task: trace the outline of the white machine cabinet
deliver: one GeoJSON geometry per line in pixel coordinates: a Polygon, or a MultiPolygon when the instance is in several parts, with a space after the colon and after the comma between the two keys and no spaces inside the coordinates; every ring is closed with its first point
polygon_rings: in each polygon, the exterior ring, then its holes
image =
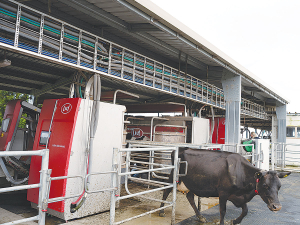
{"type": "Polygon", "coordinates": [[[255,166],[263,170],[269,170],[269,165],[270,155],[269,151],[270,147],[270,140],[268,139],[254,139],[255,143],[255,154],[261,154],[261,160],[257,163],[256,161],[255,166]]]}

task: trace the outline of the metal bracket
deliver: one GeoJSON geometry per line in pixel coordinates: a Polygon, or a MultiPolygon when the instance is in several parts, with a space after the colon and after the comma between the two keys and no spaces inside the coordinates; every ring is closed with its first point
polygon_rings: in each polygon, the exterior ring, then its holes
{"type": "MultiPolygon", "coordinates": [[[[179,164],[186,164],[185,165],[185,173],[183,174],[179,174],[179,169],[178,172],[178,177],[186,176],[187,174],[188,166],[188,162],[186,161],[180,161],[179,164]]],[[[180,165],[179,166],[180,169],[180,165]]]]}

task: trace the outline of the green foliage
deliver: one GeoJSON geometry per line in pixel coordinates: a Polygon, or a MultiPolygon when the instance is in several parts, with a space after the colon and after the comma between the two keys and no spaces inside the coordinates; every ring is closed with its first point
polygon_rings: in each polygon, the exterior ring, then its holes
{"type": "MultiPolygon", "coordinates": [[[[6,106],[9,101],[17,99],[22,99],[20,100],[27,101],[29,99],[29,95],[27,94],[18,93],[9,91],[0,90],[0,126],[2,122],[2,121],[5,111],[6,106]]],[[[23,119],[24,121],[23,123],[19,122],[21,123],[19,124],[24,124],[23,126],[25,127],[25,121],[25,119],[23,119]]]]}
{"type": "MultiPolygon", "coordinates": [[[[25,128],[26,126],[26,119],[22,118],[21,117],[19,123],[18,127],[21,128],[25,128]]],[[[23,112],[22,116],[27,117],[27,114],[24,114],[23,112]]]]}

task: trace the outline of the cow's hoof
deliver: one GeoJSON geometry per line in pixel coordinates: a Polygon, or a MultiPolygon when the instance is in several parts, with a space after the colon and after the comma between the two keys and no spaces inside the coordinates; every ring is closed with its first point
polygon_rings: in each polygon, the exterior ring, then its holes
{"type": "Polygon", "coordinates": [[[160,212],[159,215],[161,217],[165,217],[167,215],[163,212],[160,212]]]}
{"type": "Polygon", "coordinates": [[[206,223],[207,221],[205,217],[201,215],[199,216],[197,216],[200,222],[202,223],[206,223]]]}
{"type": "Polygon", "coordinates": [[[233,222],[230,224],[235,225],[240,225],[240,223],[239,223],[234,220],[230,221],[233,222]]]}
{"type": "MultiPolygon", "coordinates": [[[[233,225],[233,223],[234,225],[233,220],[229,221],[225,221],[224,224],[225,225],[233,225]]],[[[219,221],[215,223],[218,225],[220,225],[220,221],[219,221]]]]}

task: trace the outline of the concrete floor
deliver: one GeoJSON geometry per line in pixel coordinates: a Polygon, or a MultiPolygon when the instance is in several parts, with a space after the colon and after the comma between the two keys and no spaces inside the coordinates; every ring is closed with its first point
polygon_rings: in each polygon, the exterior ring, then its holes
{"type": "MultiPolygon", "coordinates": [[[[23,218],[29,217],[37,215],[37,211],[31,208],[29,203],[26,199],[26,191],[12,193],[0,194],[0,224],[23,218]]],[[[120,221],[125,219],[148,211],[159,207],[160,203],[136,198],[134,199],[128,199],[120,201],[120,207],[116,211],[116,215],[115,222],[120,221]]],[[[104,212],[91,216],[87,216],[87,217],[66,222],[53,216],[47,215],[46,220],[46,225],[53,225],[64,224],[68,225],[101,224],[105,225],[109,224],[109,212],[104,212]]],[[[124,223],[127,225],[155,225],[153,224],[162,225],[169,225],[171,222],[171,208],[165,209],[166,217],[159,217],[158,212],[124,223]]],[[[184,194],[177,192],[176,209],[176,216],[175,221],[177,223],[186,219],[194,215],[194,213],[184,194]]],[[[205,210],[218,204],[218,198],[202,198],[201,210],[205,210]]],[[[133,193],[138,191],[145,190],[147,187],[139,186],[133,186],[131,183],[130,189],[133,193]]],[[[162,199],[162,192],[160,191],[152,194],[150,196],[158,199],[162,199]]],[[[25,223],[29,225],[37,224],[36,222],[25,223]]],[[[170,193],[168,200],[171,200],[172,196],[170,193]]],[[[122,190],[122,195],[124,195],[126,191],[122,190]]],[[[198,201],[196,197],[194,201],[198,201]]]]}
{"type": "MultiPolygon", "coordinates": [[[[116,210],[116,214],[115,221],[116,222],[138,215],[159,207],[161,203],[145,200],[141,198],[133,198],[135,199],[120,200],[120,207],[116,210]]],[[[141,217],[125,223],[123,224],[128,225],[171,225],[171,208],[165,209],[166,217],[160,217],[158,212],[141,217]]],[[[194,212],[187,199],[186,200],[186,195],[179,192],[177,192],[176,208],[176,212],[175,221],[177,223],[186,219],[194,215],[194,212]]],[[[109,224],[109,212],[105,212],[95,215],[86,217],[81,219],[77,219],[72,221],[68,221],[65,225],[76,225],[105,224],[109,224]]],[[[201,201],[201,207],[203,211],[214,206],[218,203],[218,198],[203,198],[201,201]]],[[[131,184],[129,186],[130,191],[133,193],[146,190],[146,188],[142,186],[135,186],[131,184]]],[[[162,191],[149,194],[148,197],[159,199],[163,198],[162,197],[162,191]]],[[[121,195],[126,195],[124,189],[122,189],[121,195]]],[[[167,200],[171,201],[172,195],[170,194],[167,200]]],[[[197,198],[194,199],[197,201],[197,198]]]]}
{"type": "MultiPolygon", "coordinates": [[[[270,211],[258,195],[248,204],[249,212],[242,222],[241,225],[250,225],[254,224],[259,225],[279,225],[283,224],[300,225],[300,173],[293,173],[289,176],[281,180],[282,184],[282,188],[279,192],[279,196],[282,206],[282,210],[275,213],[270,211]]],[[[26,191],[4,194],[0,194],[0,224],[22,218],[34,216],[38,212],[34,209],[30,208],[30,204],[26,200],[26,191]]],[[[116,217],[115,221],[119,221],[145,212],[148,210],[159,207],[159,203],[146,201],[139,199],[129,199],[120,201],[120,206],[116,211],[116,217]]],[[[177,192],[176,211],[176,221],[177,225],[196,225],[200,224],[194,216],[194,213],[184,194],[177,192]]],[[[105,225],[109,224],[109,211],[95,215],[67,222],[68,223],[55,217],[48,215],[46,219],[46,225],[51,225],[64,224],[71,225],[98,224],[105,225]]],[[[123,224],[130,225],[169,225],[171,221],[171,208],[166,209],[166,217],[159,217],[158,213],[151,214],[123,224]]],[[[217,224],[219,217],[219,211],[217,198],[202,198],[202,214],[210,221],[206,224],[217,224]]],[[[228,203],[225,219],[229,221],[239,216],[241,210],[228,203]]],[[[132,193],[141,188],[131,186],[132,193]]],[[[155,197],[161,200],[162,193],[158,192],[155,197]]],[[[37,223],[32,222],[25,224],[32,225],[37,223]]]]}

